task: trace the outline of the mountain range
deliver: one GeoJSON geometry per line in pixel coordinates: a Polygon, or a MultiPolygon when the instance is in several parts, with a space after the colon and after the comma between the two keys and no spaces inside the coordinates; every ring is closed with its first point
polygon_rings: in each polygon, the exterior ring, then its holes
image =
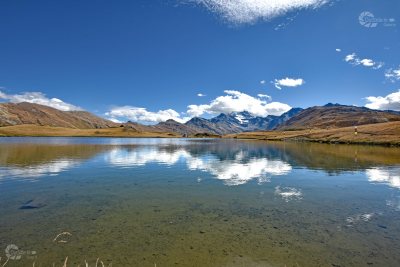
{"type": "Polygon", "coordinates": [[[314,128],[327,129],[361,125],[396,121],[400,121],[400,112],[392,111],[382,111],[374,110],[363,107],[349,106],[330,103],[324,106],[316,106],[305,109],[299,108],[293,108],[287,112],[279,116],[270,115],[265,117],[255,116],[246,111],[242,112],[234,112],[227,114],[222,113],[219,115],[210,119],[195,117],[184,123],[180,123],[171,119],[154,125],[146,125],[134,122],[130,122],[119,124],[97,116],[85,111],[62,111],[50,107],[37,104],[22,102],[24,103],[0,103],[0,127],[28,124],[43,126],[47,126],[80,129],[101,129],[123,127],[124,131],[143,132],[175,133],[186,136],[204,133],[218,135],[223,135],[235,133],[274,130],[297,130],[314,128]]]}

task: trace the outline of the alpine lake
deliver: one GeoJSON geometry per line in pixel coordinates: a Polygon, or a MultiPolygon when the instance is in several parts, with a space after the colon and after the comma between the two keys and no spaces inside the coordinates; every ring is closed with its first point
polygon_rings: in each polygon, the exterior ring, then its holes
{"type": "Polygon", "coordinates": [[[43,138],[0,138],[0,266],[97,266],[136,266],[150,267],[189,266],[234,266],[297,267],[400,266],[400,148],[306,143],[253,141],[220,139],[43,138]]]}

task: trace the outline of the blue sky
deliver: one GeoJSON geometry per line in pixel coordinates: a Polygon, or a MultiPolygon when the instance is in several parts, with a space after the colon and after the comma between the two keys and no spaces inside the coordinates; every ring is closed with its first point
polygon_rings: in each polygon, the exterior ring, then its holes
{"type": "Polygon", "coordinates": [[[195,115],[207,117],[218,113],[251,109],[254,115],[279,114],[291,107],[306,107],[334,102],[383,109],[400,109],[400,2],[396,0],[298,0],[297,5],[287,0],[202,0],[183,1],[179,0],[91,1],[17,1],[5,0],[0,2],[0,98],[4,101],[27,101],[45,104],[65,110],[79,107],[97,114],[120,120],[128,119],[153,123],[170,117],[183,121],[195,115]],[[364,10],[372,13],[378,21],[376,28],[360,24],[359,17],[364,10]]]}

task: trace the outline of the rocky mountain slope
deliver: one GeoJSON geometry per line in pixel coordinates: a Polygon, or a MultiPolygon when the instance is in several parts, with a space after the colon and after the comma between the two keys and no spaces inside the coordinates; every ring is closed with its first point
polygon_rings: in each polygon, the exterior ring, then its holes
{"type": "Polygon", "coordinates": [[[31,124],[45,126],[51,126],[82,129],[90,129],[116,127],[118,125],[108,120],[96,116],[86,111],[63,111],[46,106],[30,103],[22,102],[24,103],[0,103],[0,126],[9,126],[27,124],[31,124]]]}
{"type": "Polygon", "coordinates": [[[225,134],[245,132],[249,131],[272,130],[277,126],[288,120],[303,110],[300,108],[294,108],[289,111],[285,113],[280,116],[276,116],[270,115],[266,117],[259,117],[251,115],[250,113],[246,111],[237,113],[221,114],[209,120],[202,118],[193,118],[185,124],[189,126],[197,131],[201,132],[209,132],[222,135],[225,134]]]}
{"type": "Polygon", "coordinates": [[[328,105],[308,108],[302,111],[276,127],[276,129],[283,130],[303,129],[314,128],[320,128],[324,129],[329,128],[336,128],[361,125],[396,121],[400,121],[400,114],[392,111],[382,111],[374,110],[363,107],[350,106],[335,104],[326,104],[328,105]]]}

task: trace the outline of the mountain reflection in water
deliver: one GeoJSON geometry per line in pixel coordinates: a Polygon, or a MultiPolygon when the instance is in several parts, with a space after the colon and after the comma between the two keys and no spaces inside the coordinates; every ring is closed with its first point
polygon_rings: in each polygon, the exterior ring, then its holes
{"type": "Polygon", "coordinates": [[[36,179],[44,175],[56,175],[61,172],[71,169],[81,164],[95,160],[120,168],[133,168],[152,163],[169,166],[180,164],[185,164],[187,169],[207,172],[217,179],[221,180],[228,186],[245,184],[253,179],[259,183],[268,182],[272,177],[290,174],[293,168],[303,168],[323,170],[330,174],[335,174],[346,171],[365,171],[367,179],[372,183],[383,183],[395,188],[400,188],[400,173],[399,168],[390,166],[400,163],[400,153],[398,149],[382,147],[292,143],[263,143],[251,141],[244,142],[225,140],[189,140],[169,143],[164,141],[159,144],[150,143],[146,144],[112,144],[112,142],[100,144],[70,144],[64,145],[30,144],[1,144],[0,159],[0,179],[17,178],[36,179]]]}
{"type": "MultiPolygon", "coordinates": [[[[229,140],[194,139],[16,138],[12,139],[0,139],[0,212],[7,215],[0,222],[0,257],[4,258],[4,249],[10,244],[15,244],[24,251],[37,251],[36,266],[48,266],[63,262],[68,255],[71,263],[84,265],[84,260],[94,263],[99,256],[107,266],[166,266],[398,266],[400,261],[398,254],[400,234],[400,149],[383,147],[229,140]],[[53,243],[54,237],[63,232],[71,232],[66,244],[53,243]]],[[[25,257],[18,262],[12,262],[13,266],[32,266],[32,259],[25,257]]]]}

